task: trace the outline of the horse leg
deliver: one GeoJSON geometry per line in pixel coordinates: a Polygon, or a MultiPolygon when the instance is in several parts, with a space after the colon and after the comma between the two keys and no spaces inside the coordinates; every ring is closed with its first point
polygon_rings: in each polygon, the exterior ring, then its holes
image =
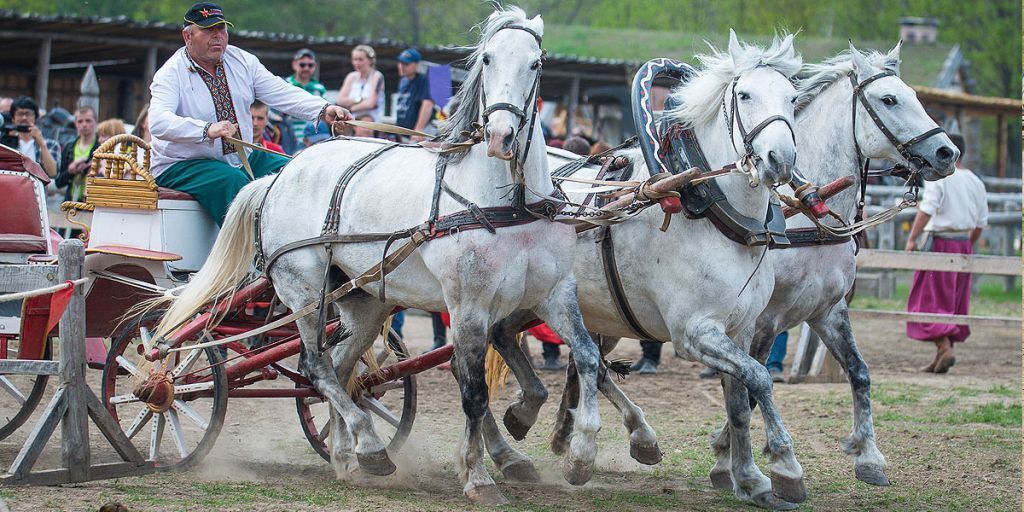
{"type": "Polygon", "coordinates": [[[726,374],[721,377],[729,426],[731,471],[734,482],[734,493],[739,498],[751,502],[760,507],[776,510],[790,510],[798,506],[780,498],[773,493],[772,482],[761,473],[754,462],[749,435],[751,412],[746,388],[736,377],[726,374]]]}
{"type": "Polygon", "coordinates": [[[550,444],[551,451],[558,455],[564,455],[569,446],[569,439],[573,431],[574,413],[579,403],[580,390],[579,380],[574,358],[570,358],[566,370],[566,380],[556,416],[550,444]]]}
{"type": "Polygon", "coordinates": [[[495,325],[492,330],[491,343],[508,365],[519,383],[521,394],[516,401],[507,408],[502,421],[510,435],[517,440],[523,440],[537,419],[540,408],[546,402],[548,395],[546,388],[534,370],[530,361],[517,342],[517,335],[523,326],[536,318],[530,310],[519,310],[495,325]]]}
{"type": "MultiPolygon", "coordinates": [[[[736,432],[737,424],[749,426],[744,420],[750,413],[750,396],[761,406],[768,438],[769,461],[772,474],[771,483],[772,492],[779,498],[788,502],[799,502],[806,499],[802,468],[793,453],[792,440],[782,421],[772,396],[770,375],[767,370],[742,349],[717,325],[707,322],[697,322],[672,339],[677,340],[677,352],[690,353],[704,364],[736,379],[744,386],[742,393],[732,385],[726,396],[730,416],[729,427],[732,476],[737,496],[755,501],[763,506],[771,506],[762,492],[763,476],[750,459],[735,460],[738,454],[750,453],[748,432],[736,432]],[[731,409],[739,403],[741,397],[745,407],[745,416],[739,416],[731,409]],[[737,440],[745,442],[747,446],[736,446],[737,440]]],[[[747,342],[741,344],[748,348],[750,332],[743,335],[747,342]]]]}
{"type": "Polygon", "coordinates": [[[466,423],[459,451],[456,456],[460,479],[464,485],[464,494],[477,504],[492,506],[509,503],[496,487],[484,464],[482,435],[484,418],[488,411],[488,390],[484,371],[488,333],[484,322],[457,309],[452,309],[451,335],[455,349],[451,364],[460,388],[463,410],[466,416],[466,423]]]}
{"type": "Polygon", "coordinates": [[[729,422],[727,418],[725,425],[712,435],[711,447],[716,457],[716,462],[709,475],[713,487],[719,489],[726,489],[730,490],[734,489],[734,483],[732,477],[731,468],[732,462],[730,454],[730,439],[731,431],[729,422]]]}
{"type": "Polygon", "coordinates": [[[580,384],[579,404],[574,413],[574,423],[564,475],[569,484],[582,485],[591,479],[597,452],[596,436],[600,428],[600,418],[596,398],[598,387],[598,372],[602,371],[599,348],[587,331],[579,307],[575,279],[569,276],[554,287],[548,300],[538,305],[534,310],[571,348],[580,384]]]}
{"type": "Polygon", "coordinates": [[[630,436],[630,454],[633,459],[643,464],[652,465],[659,463],[664,455],[658,446],[656,434],[651,426],[647,423],[645,415],[642,409],[632,402],[617,384],[609,372],[604,372],[604,377],[599,384],[599,389],[604,395],[616,408],[622,416],[624,425],[630,436]]]}
{"type": "Polygon", "coordinates": [[[867,366],[856,345],[848,315],[848,309],[844,299],[832,308],[826,315],[807,322],[836,359],[844,364],[850,382],[853,398],[853,427],[851,435],[843,444],[845,453],[855,456],[855,474],[858,479],[873,485],[887,486],[891,483],[885,473],[886,460],[876,445],[870,396],[870,378],[867,366]]]}
{"type": "Polygon", "coordinates": [[[485,447],[496,466],[508,480],[527,483],[540,483],[542,480],[530,458],[510,446],[499,429],[492,413],[488,410],[483,418],[482,431],[485,447]]]}

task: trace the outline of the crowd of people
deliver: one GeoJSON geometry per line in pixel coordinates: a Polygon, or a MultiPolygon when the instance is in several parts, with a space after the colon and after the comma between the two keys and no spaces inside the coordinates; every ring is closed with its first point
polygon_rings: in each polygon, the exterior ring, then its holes
{"type": "MultiPolygon", "coordinates": [[[[293,154],[335,135],[363,137],[401,138],[363,125],[346,124],[352,120],[381,124],[387,110],[385,75],[378,69],[375,49],[362,43],[351,51],[352,71],[343,79],[333,103],[326,101],[328,89],[314,78],[319,64],[315,51],[302,47],[292,56],[290,76],[274,77],[253,54],[228,44],[230,23],[219,5],[199,1],[185,13],[182,34],[184,45],[157,70],[150,88],[151,102],[138,113],[131,132],[153,146],[151,172],[159,185],[191,194],[219,225],[237,192],[254,178],[278,172],[293,154]],[[236,145],[225,143],[227,137],[242,139],[267,149],[239,155],[236,145]]],[[[83,201],[86,174],[93,168],[92,155],[99,145],[113,136],[128,132],[124,121],[115,117],[102,120],[94,107],[83,104],[74,110],[74,138],[61,142],[45,135],[38,125],[40,108],[32,98],[0,98],[4,126],[0,133],[0,141],[40,164],[65,200],[83,201]]],[[[917,237],[923,232],[931,233],[931,251],[969,253],[986,224],[984,189],[972,172],[959,166],[954,176],[927,188],[906,249],[915,251],[917,237]]],[[[392,115],[396,126],[430,134],[435,120],[445,115],[432,97],[429,79],[420,72],[422,56],[416,48],[408,48],[397,56],[398,85],[392,115]]],[[[918,273],[910,297],[910,310],[966,314],[969,300],[969,277],[918,273]]],[[[952,345],[967,338],[967,328],[934,324],[910,324],[907,336],[936,343],[936,359],[923,371],[944,373],[954,364],[952,345]]],[[[609,145],[577,131],[563,139],[551,137],[547,126],[543,127],[547,144],[581,155],[594,155],[611,149],[609,145]]],[[[530,330],[532,335],[543,343],[543,370],[562,370],[559,338],[543,325],[530,330]]],[[[642,340],[643,356],[632,367],[637,374],[654,374],[660,362],[662,343],[642,340]]],[[[775,381],[781,381],[788,333],[780,333],[766,364],[775,381]]],[[[445,345],[447,318],[433,312],[433,350],[445,345]]],[[[401,336],[405,314],[395,314],[391,331],[401,336]]],[[[403,138],[407,143],[422,140],[422,135],[403,138]]],[[[715,371],[704,371],[703,377],[717,377],[715,371]]]]}

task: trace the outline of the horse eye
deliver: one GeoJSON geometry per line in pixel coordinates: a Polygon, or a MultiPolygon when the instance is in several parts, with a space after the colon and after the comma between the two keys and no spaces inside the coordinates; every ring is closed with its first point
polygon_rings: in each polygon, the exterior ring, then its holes
{"type": "Polygon", "coordinates": [[[490,63],[490,58],[488,55],[484,55],[482,60],[484,65],[489,65],[490,63]]]}
{"type": "Polygon", "coordinates": [[[882,101],[885,105],[889,106],[893,106],[897,104],[898,103],[897,99],[893,96],[889,95],[882,97],[882,101]]]}
{"type": "Polygon", "coordinates": [[[540,61],[536,61],[531,65],[530,69],[533,70],[537,70],[540,66],[540,61]]]}
{"type": "Polygon", "coordinates": [[[741,92],[737,94],[737,95],[740,100],[744,100],[745,101],[750,99],[750,95],[747,93],[741,92]]]}

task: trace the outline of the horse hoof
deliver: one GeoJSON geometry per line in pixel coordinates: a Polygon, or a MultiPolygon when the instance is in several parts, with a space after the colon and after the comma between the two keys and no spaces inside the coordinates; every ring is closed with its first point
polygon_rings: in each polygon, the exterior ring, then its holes
{"type": "Polygon", "coordinates": [[[564,475],[565,480],[572,485],[577,486],[581,486],[587,483],[593,476],[593,463],[585,465],[569,462],[567,460],[564,475]]]}
{"type": "Polygon", "coordinates": [[[488,484],[469,489],[465,493],[468,498],[476,504],[484,506],[498,506],[508,504],[509,502],[498,489],[496,485],[492,484],[488,484]]]}
{"type": "Polygon", "coordinates": [[[511,405],[506,411],[503,417],[503,422],[508,432],[515,440],[520,441],[524,439],[532,426],[524,423],[514,414],[511,405]]]}
{"type": "Polygon", "coordinates": [[[710,478],[714,489],[732,490],[734,487],[733,481],[731,477],[731,472],[727,470],[713,470],[710,474],[710,478]]]}
{"type": "Polygon", "coordinates": [[[659,464],[663,457],[663,453],[656,442],[652,444],[630,444],[630,454],[633,459],[642,464],[649,465],[659,464]]]}
{"type": "Polygon", "coordinates": [[[396,467],[390,459],[385,449],[366,454],[357,454],[357,458],[359,466],[362,470],[370,474],[378,476],[386,476],[396,472],[396,467]]]}
{"type": "Polygon", "coordinates": [[[855,466],[855,474],[857,479],[872,485],[883,486],[889,486],[890,482],[884,471],[884,467],[876,464],[861,464],[855,466]]]}
{"type": "Polygon", "coordinates": [[[753,496],[752,500],[755,505],[761,508],[772,510],[792,510],[798,508],[798,505],[781,499],[776,496],[770,491],[753,496]]]}
{"type": "Polygon", "coordinates": [[[517,482],[526,483],[541,483],[542,479],[539,473],[530,461],[521,461],[506,466],[501,470],[506,479],[517,482]]]}
{"type": "Polygon", "coordinates": [[[794,479],[779,474],[771,473],[771,479],[772,493],[777,497],[787,502],[794,503],[801,503],[805,501],[807,497],[807,492],[802,478],[794,479]]]}

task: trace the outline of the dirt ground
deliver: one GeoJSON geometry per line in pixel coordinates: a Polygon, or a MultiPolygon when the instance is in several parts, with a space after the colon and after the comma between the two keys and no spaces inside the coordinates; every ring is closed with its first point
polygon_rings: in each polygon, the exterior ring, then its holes
{"type": "MultiPolygon", "coordinates": [[[[775,393],[805,472],[809,495],[801,510],[1021,510],[1021,333],[1013,329],[977,329],[969,341],[957,349],[957,364],[947,376],[917,373],[933,354],[931,347],[905,339],[901,324],[866,320],[855,325],[855,333],[871,369],[878,445],[888,459],[891,488],[874,487],[854,480],[852,462],[840,450],[840,440],[850,432],[851,401],[848,384],[777,385],[775,393]]],[[[302,436],[292,399],[230,400],[225,426],[213,451],[196,470],[52,487],[0,487],[0,496],[11,510],[96,510],[106,502],[121,502],[133,511],[220,510],[314,511],[325,510],[463,510],[476,508],[462,496],[453,458],[463,422],[457,388],[450,373],[433,369],[419,375],[418,411],[412,436],[395,458],[400,470],[388,477],[353,476],[347,481],[337,481],[330,466],[314,453],[302,436]]],[[[712,510],[753,509],[727,492],[713,489],[706,475],[714,462],[708,446],[709,434],[725,420],[719,383],[696,378],[700,365],[672,357],[669,348],[657,375],[627,377],[622,388],[645,410],[666,457],[658,466],[643,466],[630,459],[625,433],[614,407],[601,398],[602,428],[599,437],[599,473],[582,488],[571,488],[561,477],[561,461],[546,448],[553,416],[562,387],[561,374],[543,374],[551,396],[531,434],[514,445],[532,458],[548,484],[525,485],[506,482],[492,466],[492,474],[511,503],[507,510],[712,510]]],[[[416,354],[430,344],[430,318],[410,316],[405,329],[416,354]]],[[[0,462],[11,463],[35,422],[30,422],[0,444],[0,462]]],[[[93,462],[112,462],[117,458],[93,428],[93,462]]],[[[59,428],[37,467],[50,468],[59,466],[59,428]]],[[[638,358],[639,344],[624,340],[613,357],[638,358]]],[[[493,408],[501,414],[517,388],[512,380],[493,408]]],[[[756,413],[753,419],[755,447],[763,443],[763,423],[756,413]]],[[[790,337],[790,357],[795,350],[796,332],[790,337]]],[[[539,343],[531,342],[535,358],[539,358],[539,343]]],[[[758,455],[759,465],[766,471],[764,458],[758,455]]]]}

